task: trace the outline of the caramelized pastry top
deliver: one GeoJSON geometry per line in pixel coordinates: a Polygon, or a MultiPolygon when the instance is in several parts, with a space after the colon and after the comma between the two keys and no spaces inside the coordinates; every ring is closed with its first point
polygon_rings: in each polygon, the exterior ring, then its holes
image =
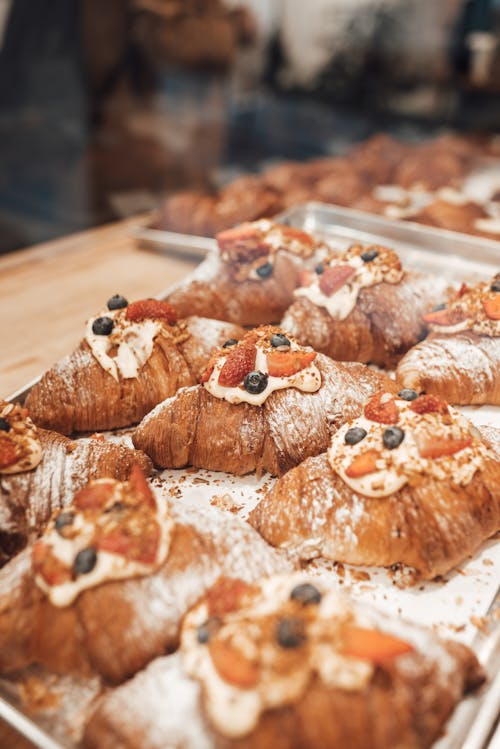
{"type": "Polygon", "coordinates": [[[328,453],[329,462],[335,472],[357,493],[371,497],[385,497],[393,494],[406,484],[417,485],[427,476],[459,485],[467,485],[482,466],[487,450],[468,420],[444,401],[433,395],[418,395],[414,390],[404,389],[396,396],[390,393],[378,393],[371,398],[365,406],[363,415],[343,426],[333,437],[328,453]]]}
{"type": "Polygon", "coordinates": [[[272,392],[286,388],[293,387],[305,392],[316,392],[321,386],[321,374],[314,363],[316,352],[298,345],[294,339],[274,326],[262,326],[246,334],[239,342],[231,339],[225,343],[223,348],[218,350],[213,354],[201,379],[204,387],[214,396],[235,404],[245,402],[254,405],[262,405],[272,392]]]}
{"type": "Polygon", "coordinates": [[[120,376],[126,379],[137,377],[140,369],[147,361],[151,355],[155,338],[160,334],[172,337],[176,343],[189,337],[183,323],[177,323],[177,315],[175,309],[169,303],[152,299],[141,300],[129,304],[122,296],[116,295],[108,300],[108,308],[99,315],[88,320],[86,328],[85,340],[91,349],[92,353],[101,366],[118,381],[120,376]]]}
{"type": "Polygon", "coordinates": [[[494,337],[500,336],[500,272],[493,277],[492,282],[483,282],[471,287],[464,284],[449,305],[440,305],[440,308],[424,316],[425,321],[433,331],[446,334],[450,334],[470,330],[479,335],[494,337]]]}
{"type": "Polygon", "coordinates": [[[274,269],[274,256],[279,251],[285,251],[300,258],[306,259],[313,255],[322,244],[317,242],[312,236],[301,230],[291,227],[274,223],[266,218],[258,221],[244,223],[234,228],[219,233],[216,238],[218,243],[222,260],[227,264],[234,280],[240,282],[250,280],[261,281],[272,276],[274,269]]]}
{"type": "Polygon", "coordinates": [[[149,574],[160,566],[168,556],[173,524],[167,503],[155,497],[138,465],[134,465],[127,483],[111,479],[101,479],[93,481],[75,495],[72,505],[58,512],[52,519],[40,540],[33,547],[32,560],[36,583],[47,595],[52,604],[59,607],[69,606],[81,591],[107,581],[149,574]]]}
{"type": "Polygon", "coordinates": [[[317,306],[324,307],[333,319],[343,320],[349,315],[355,306],[360,290],[383,282],[397,284],[403,279],[404,273],[398,255],[393,251],[381,246],[368,246],[354,245],[341,255],[334,255],[316,267],[316,273],[303,273],[303,285],[294,291],[295,296],[304,296],[317,306]]]}
{"type": "Polygon", "coordinates": [[[37,467],[42,458],[42,448],[35,425],[28,416],[28,410],[17,404],[9,403],[0,399],[0,474],[15,474],[31,470],[37,467]]]}
{"type": "Polygon", "coordinates": [[[353,610],[349,602],[317,581],[312,582],[301,573],[268,578],[255,585],[249,585],[240,580],[221,578],[202,601],[186,616],[181,637],[181,655],[186,673],[201,683],[205,708],[211,721],[223,735],[234,737],[246,735],[256,727],[260,714],[267,709],[278,708],[299,700],[313,679],[317,678],[327,687],[351,691],[362,690],[370,681],[377,665],[400,657],[413,651],[413,645],[373,626],[369,618],[353,610]]]}

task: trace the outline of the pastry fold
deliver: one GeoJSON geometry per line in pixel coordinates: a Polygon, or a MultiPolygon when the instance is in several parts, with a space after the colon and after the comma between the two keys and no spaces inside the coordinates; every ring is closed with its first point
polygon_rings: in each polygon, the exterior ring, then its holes
{"type": "Polygon", "coordinates": [[[0,479],[0,566],[32,540],[40,534],[54,511],[69,504],[76,492],[91,480],[105,476],[123,480],[127,478],[133,464],[138,463],[147,476],[153,471],[151,461],[145,454],[120,444],[94,439],[74,441],[54,432],[38,429],[38,435],[42,449],[42,460],[35,469],[24,472],[2,475],[0,479]]]}
{"type": "Polygon", "coordinates": [[[446,336],[431,332],[428,338],[407,352],[397,367],[397,378],[404,386],[423,392],[431,393],[447,399],[451,404],[476,405],[485,404],[500,405],[500,338],[478,335],[472,332],[464,332],[446,336]]]}
{"type": "Polygon", "coordinates": [[[337,320],[331,317],[327,310],[304,297],[297,298],[286,312],[280,324],[282,328],[291,334],[303,345],[308,345],[336,360],[370,363],[389,368],[394,367],[403,354],[420,341],[426,335],[426,327],[422,317],[444,294],[447,284],[441,279],[431,278],[415,272],[407,272],[403,280],[396,284],[384,282],[361,289],[354,310],[343,320],[337,320]]]}
{"type": "Polygon", "coordinates": [[[157,465],[166,468],[178,468],[189,465],[241,475],[254,471],[281,475],[307,457],[317,454],[326,449],[331,435],[339,426],[360,413],[362,401],[382,387],[394,393],[398,387],[385,376],[357,363],[337,363],[319,354],[314,361],[321,373],[322,384],[318,392],[308,393],[292,388],[272,392],[260,407],[245,403],[233,404],[213,396],[202,386],[183,389],[149,413],[133,433],[133,442],[137,448],[145,451],[157,465]]]}
{"type": "Polygon", "coordinates": [[[213,349],[221,345],[229,338],[239,338],[244,334],[240,327],[218,321],[192,317],[185,319],[188,336],[176,344],[172,338],[159,335],[155,340],[151,355],[140,370],[137,377],[115,379],[98,363],[86,341],[82,341],[75,351],[48,371],[32,389],[25,401],[35,424],[65,434],[123,427],[135,424],[158,403],[172,395],[180,388],[197,382],[207,358],[213,349]]]}
{"type": "Polygon", "coordinates": [[[152,659],[174,649],[178,645],[179,627],[185,613],[221,575],[240,577],[250,582],[264,575],[290,570],[290,564],[283,555],[268,546],[246,523],[215,509],[203,510],[172,505],[170,509],[175,522],[168,558],[158,571],[148,576],[108,582],[82,592],[70,606],[55,608],[34,581],[30,549],[26,549],[0,571],[0,673],[7,673],[36,663],[56,673],[90,675],[96,674],[113,683],[122,681],[143,667],[152,659]]]}

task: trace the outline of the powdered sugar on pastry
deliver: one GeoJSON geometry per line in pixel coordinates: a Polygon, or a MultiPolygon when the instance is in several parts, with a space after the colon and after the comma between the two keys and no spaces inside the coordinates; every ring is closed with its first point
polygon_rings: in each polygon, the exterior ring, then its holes
{"type": "Polygon", "coordinates": [[[469,421],[457,411],[435,396],[418,396],[414,391],[406,390],[407,399],[395,397],[391,393],[377,394],[365,405],[364,415],[342,427],[333,437],[328,453],[329,463],[346,484],[359,494],[370,497],[386,497],[393,494],[406,484],[418,485],[425,475],[440,480],[448,480],[457,485],[465,486],[470,483],[476,471],[481,469],[487,450],[469,421]]]}
{"type": "Polygon", "coordinates": [[[432,331],[442,334],[450,335],[468,330],[482,336],[500,337],[500,272],[489,282],[482,282],[470,287],[464,284],[450,304],[425,315],[424,319],[432,331]]]}
{"type": "Polygon", "coordinates": [[[37,429],[29,417],[27,410],[19,405],[0,400],[0,475],[16,474],[32,470],[38,466],[42,458],[42,448],[37,429]]]}
{"type": "Polygon", "coordinates": [[[309,349],[301,347],[290,337],[277,328],[266,326],[249,333],[239,342],[225,350],[219,350],[212,358],[202,380],[204,386],[213,396],[235,404],[243,402],[258,406],[263,404],[272,392],[288,388],[295,388],[303,392],[316,392],[321,387],[322,381],[320,371],[314,363],[317,354],[309,349]]]}
{"type": "Polygon", "coordinates": [[[317,306],[324,307],[333,319],[345,320],[355,307],[360,290],[383,282],[394,284],[400,283],[404,276],[400,261],[395,252],[386,248],[378,246],[363,247],[359,245],[354,245],[341,255],[335,255],[317,267],[316,274],[308,274],[302,287],[293,291],[296,297],[304,296],[317,306]]]}

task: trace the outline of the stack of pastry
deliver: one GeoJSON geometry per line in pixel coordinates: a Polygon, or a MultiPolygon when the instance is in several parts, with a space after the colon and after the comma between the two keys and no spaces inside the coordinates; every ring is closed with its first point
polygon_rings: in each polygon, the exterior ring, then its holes
{"type": "Polygon", "coordinates": [[[462,695],[482,684],[485,675],[471,650],[338,595],[328,583],[296,570],[318,556],[354,565],[407,566],[415,579],[431,580],[446,574],[500,529],[500,437],[494,429],[477,429],[449,403],[498,403],[499,277],[450,295],[445,282],[405,269],[397,253],[383,246],[354,246],[340,254],[301,231],[260,221],[219,234],[218,272],[211,278],[184,285],[165,301],[110,298],[106,309],[88,321],[84,338],[76,351],[45,374],[22,405],[0,402],[0,648],[0,675],[26,693],[34,678],[42,692],[56,684],[82,697],[79,711],[64,698],[55,713],[45,706],[46,717],[72,724],[73,740],[87,749],[164,749],[248,749],[277,746],[287,749],[402,749],[431,747],[462,695]],[[195,507],[154,491],[153,464],[158,468],[203,468],[238,475],[268,472],[278,480],[257,501],[248,522],[213,507],[195,507]],[[132,448],[99,434],[70,439],[67,434],[132,426],[132,448]],[[366,365],[397,368],[395,377],[366,365]],[[444,354],[449,358],[444,374],[438,368],[444,354]]]}

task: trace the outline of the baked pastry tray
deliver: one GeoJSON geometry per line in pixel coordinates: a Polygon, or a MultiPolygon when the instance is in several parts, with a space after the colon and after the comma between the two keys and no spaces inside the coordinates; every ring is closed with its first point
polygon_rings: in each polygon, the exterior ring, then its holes
{"type": "MultiPolygon", "coordinates": [[[[343,590],[355,597],[369,602],[392,614],[435,629],[444,637],[460,640],[473,648],[488,672],[489,682],[479,694],[462,702],[447,725],[446,733],[432,749],[486,749],[500,711],[500,544],[497,536],[484,544],[478,552],[442,580],[400,587],[409,571],[352,567],[317,558],[306,565],[310,572],[327,578],[331,585],[343,590]]],[[[340,249],[354,242],[387,244],[397,250],[407,266],[443,276],[453,283],[487,278],[497,272],[500,258],[500,243],[401,222],[397,223],[349,209],[342,209],[317,203],[309,203],[289,210],[280,217],[281,221],[324,237],[335,247],[340,249]]],[[[189,504],[213,506],[244,518],[275,480],[267,475],[259,479],[254,475],[239,477],[197,469],[163,471],[150,479],[155,491],[169,499],[189,504]]],[[[42,749],[77,749],[67,708],[68,679],[52,679],[50,688],[56,696],[66,696],[66,710],[42,707],[35,710],[22,697],[22,685],[11,681],[0,680],[0,717],[42,749]]],[[[500,427],[500,407],[481,406],[462,409],[474,423],[500,427]]],[[[213,274],[217,255],[210,251],[207,257],[184,282],[194,277],[207,278],[213,274]]],[[[108,439],[130,443],[130,434],[126,431],[107,435],[108,439]]],[[[11,399],[24,400],[33,382],[12,395],[11,399]]]]}

